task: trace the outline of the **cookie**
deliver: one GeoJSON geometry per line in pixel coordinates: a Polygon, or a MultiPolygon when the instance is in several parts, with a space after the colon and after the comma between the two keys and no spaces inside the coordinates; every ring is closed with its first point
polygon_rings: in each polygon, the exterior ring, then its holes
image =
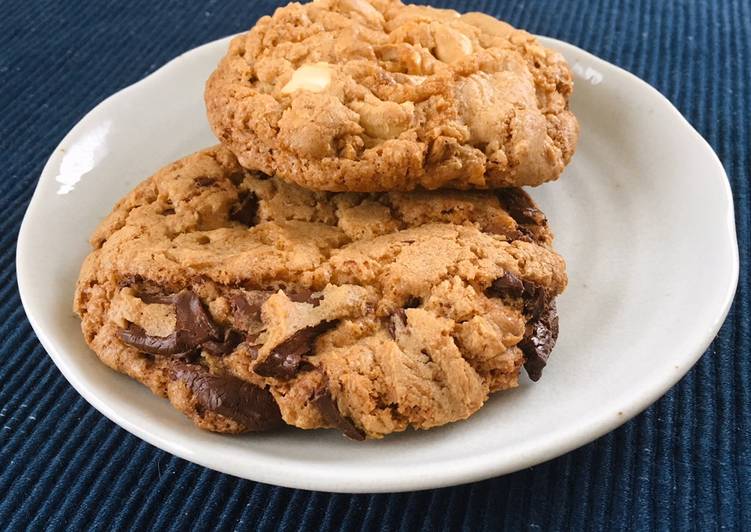
{"type": "Polygon", "coordinates": [[[376,438],[409,428],[426,429],[469,417],[495,392],[518,386],[522,365],[533,380],[538,380],[559,332],[554,299],[566,285],[565,262],[551,249],[552,237],[545,218],[526,194],[517,188],[490,192],[331,193],[311,191],[262,173],[244,170],[226,147],[215,147],[191,155],[160,170],[119,202],[90,238],[93,250],[82,265],[74,302],[86,342],[106,365],[145,384],[157,395],[163,396],[201,428],[226,433],[266,430],[285,424],[307,429],[334,427],[353,439],[376,438]]]}
{"type": "Polygon", "coordinates": [[[483,13],[460,14],[454,11],[406,4],[393,0],[319,0],[305,5],[293,3],[260,20],[247,34],[236,37],[206,85],[205,98],[209,120],[217,137],[234,152],[243,166],[271,174],[316,190],[368,192],[441,188],[480,189],[540,184],[557,178],[573,155],[578,135],[578,124],[568,105],[573,84],[569,68],[562,55],[539,44],[535,37],[483,13]]]}

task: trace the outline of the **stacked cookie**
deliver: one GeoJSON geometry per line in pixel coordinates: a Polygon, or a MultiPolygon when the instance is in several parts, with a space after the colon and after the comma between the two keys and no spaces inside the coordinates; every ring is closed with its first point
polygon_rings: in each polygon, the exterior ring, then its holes
{"type": "Polygon", "coordinates": [[[410,428],[426,429],[469,417],[485,403],[491,393],[518,386],[522,366],[533,382],[539,379],[559,333],[555,299],[566,286],[565,261],[552,250],[552,237],[545,216],[519,187],[557,179],[574,152],[579,126],[567,106],[573,83],[564,59],[528,34],[486,15],[405,5],[396,0],[318,0],[308,5],[289,4],[235,39],[205,87],[208,118],[222,145],[195,153],[160,170],[120,201],[90,239],[94,248],[82,267],[74,301],[86,341],[105,364],[142,382],[206,430],[233,433],[266,430],[285,424],[303,428],[336,428],[352,439],[375,438],[410,428]]]}

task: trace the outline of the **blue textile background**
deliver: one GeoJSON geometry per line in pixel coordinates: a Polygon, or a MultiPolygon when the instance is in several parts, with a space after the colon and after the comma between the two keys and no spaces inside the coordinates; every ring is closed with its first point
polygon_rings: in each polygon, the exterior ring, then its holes
{"type": "Polygon", "coordinates": [[[92,529],[150,528],[295,529],[519,529],[751,529],[751,345],[749,297],[749,158],[751,99],[751,2],[747,0],[539,0],[438,1],[439,5],[486,11],[532,31],[569,41],[644,78],[666,95],[713,146],[726,167],[734,190],[742,273],[735,304],[720,334],[696,367],[660,401],[618,430],[563,457],[514,474],[470,485],[408,494],[348,496],[283,489],[234,478],[185,462],[138,440],[100,415],[71,388],[37,342],[21,307],[15,281],[15,240],[22,216],[46,158],[68,130],[104,97],[138,80],[178,54],[204,42],[247,28],[260,15],[272,12],[276,1],[94,1],[4,0],[0,6],[0,398],[0,527],[92,529]]]}

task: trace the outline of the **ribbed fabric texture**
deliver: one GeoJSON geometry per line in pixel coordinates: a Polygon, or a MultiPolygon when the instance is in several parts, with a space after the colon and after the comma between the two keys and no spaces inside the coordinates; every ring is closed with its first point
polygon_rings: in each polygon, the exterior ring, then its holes
{"type": "Polygon", "coordinates": [[[45,160],[68,130],[104,97],[140,79],[180,53],[215,38],[246,29],[258,16],[272,12],[277,2],[240,0],[191,2],[3,0],[0,12],[0,301],[0,526],[9,529],[209,529],[285,530],[380,529],[398,530],[579,529],[751,529],[751,345],[749,297],[749,157],[751,101],[751,2],[747,0],[574,0],[438,2],[441,6],[487,11],[533,32],[569,41],[642,77],[666,95],[713,146],[725,165],[734,190],[742,272],[735,304],[716,341],[692,371],[660,401],[620,429],[559,459],[501,478],[453,488],[405,494],[346,496],[284,489],[238,479],[196,466],[149,446],[105,419],[72,389],[39,345],[23,313],[15,282],[15,240],[21,220],[45,160]]]}

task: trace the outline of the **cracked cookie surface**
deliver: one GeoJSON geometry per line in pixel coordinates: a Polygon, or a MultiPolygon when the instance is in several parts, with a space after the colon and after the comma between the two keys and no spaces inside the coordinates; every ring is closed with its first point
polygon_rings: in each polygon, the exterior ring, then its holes
{"type": "Polygon", "coordinates": [[[233,433],[271,429],[285,423],[306,429],[332,427],[355,439],[376,438],[411,427],[424,429],[467,418],[484,404],[492,392],[517,386],[522,365],[534,381],[539,378],[559,331],[554,299],[566,286],[565,262],[551,249],[552,237],[545,218],[525,193],[515,188],[491,192],[328,193],[311,191],[261,173],[244,170],[226,147],[215,147],[193,154],[160,170],[120,201],[91,237],[93,250],[82,266],[74,303],[86,341],[105,364],[142,382],[204,429],[233,433]]]}
{"type": "Polygon", "coordinates": [[[541,45],[532,35],[482,13],[465,13],[401,3],[395,0],[320,0],[307,4],[292,3],[259,20],[248,33],[232,39],[229,50],[207,82],[205,96],[209,120],[218,138],[236,154],[241,164],[317,190],[363,192],[442,188],[479,189],[540,184],[557,178],[574,153],[579,126],[567,103],[574,86],[568,65],[560,54],[541,45]]]}

